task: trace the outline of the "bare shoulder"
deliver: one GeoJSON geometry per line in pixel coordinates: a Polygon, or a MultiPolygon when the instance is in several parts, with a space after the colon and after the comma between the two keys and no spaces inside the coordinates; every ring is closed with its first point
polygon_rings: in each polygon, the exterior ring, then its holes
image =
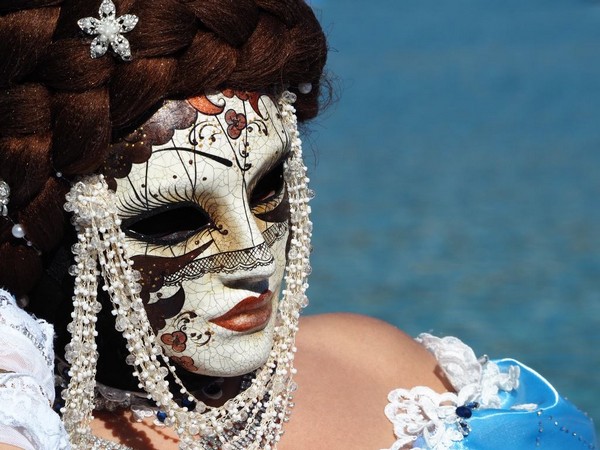
{"type": "Polygon", "coordinates": [[[362,315],[346,313],[336,313],[311,316],[302,319],[297,345],[314,358],[316,352],[323,358],[339,363],[343,367],[353,366],[354,370],[370,372],[375,368],[380,382],[395,388],[410,388],[416,386],[428,386],[440,392],[447,391],[449,387],[446,383],[433,356],[410,336],[394,326],[381,320],[362,315]]]}
{"type": "Polygon", "coordinates": [[[439,392],[448,391],[439,375],[435,359],[422,347],[410,337],[395,327],[377,319],[351,314],[327,314],[302,318],[297,339],[298,350],[295,361],[298,372],[296,378],[299,388],[294,398],[295,406],[292,420],[286,427],[285,437],[278,448],[285,450],[340,448],[347,450],[359,450],[390,447],[394,441],[393,428],[384,413],[389,392],[397,388],[411,388],[417,386],[428,386],[439,392]],[[358,434],[355,430],[370,430],[358,434]]]}

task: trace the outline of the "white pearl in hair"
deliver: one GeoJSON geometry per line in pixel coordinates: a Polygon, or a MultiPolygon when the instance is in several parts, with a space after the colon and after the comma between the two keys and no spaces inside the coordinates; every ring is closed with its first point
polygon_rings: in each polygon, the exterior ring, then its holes
{"type": "Polygon", "coordinates": [[[302,94],[308,94],[312,91],[313,85],[312,87],[312,83],[306,82],[302,83],[301,82],[298,86],[298,91],[302,94]]]}
{"type": "Polygon", "coordinates": [[[25,231],[22,225],[18,224],[14,224],[11,230],[12,235],[16,238],[21,239],[25,237],[25,231]]]}
{"type": "Polygon", "coordinates": [[[18,239],[24,239],[28,247],[35,249],[38,254],[41,254],[40,250],[29,240],[26,237],[26,231],[22,224],[16,223],[8,214],[8,205],[10,201],[10,188],[8,184],[4,180],[0,178],[0,216],[5,218],[9,220],[12,224],[11,232],[12,236],[18,239]]]}

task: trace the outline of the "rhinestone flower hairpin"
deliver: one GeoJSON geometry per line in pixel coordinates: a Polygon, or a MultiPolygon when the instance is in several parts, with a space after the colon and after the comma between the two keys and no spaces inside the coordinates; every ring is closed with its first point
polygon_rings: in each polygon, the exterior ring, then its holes
{"type": "Polygon", "coordinates": [[[133,30],[137,24],[139,19],[136,15],[130,14],[126,14],[117,18],[115,4],[110,0],[103,0],[99,9],[99,18],[88,17],[80,19],[78,22],[79,27],[87,34],[96,36],[91,43],[90,52],[92,58],[97,58],[103,56],[108,50],[109,44],[115,53],[125,61],[131,60],[131,51],[129,42],[122,34],[133,30]]]}

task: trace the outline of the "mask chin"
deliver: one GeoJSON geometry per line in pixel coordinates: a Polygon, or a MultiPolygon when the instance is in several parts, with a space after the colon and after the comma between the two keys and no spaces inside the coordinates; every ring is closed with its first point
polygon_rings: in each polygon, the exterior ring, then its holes
{"type": "Polygon", "coordinates": [[[274,328],[278,320],[277,315],[279,288],[274,293],[267,290],[263,294],[247,296],[223,316],[214,320],[222,325],[205,320],[199,313],[187,312],[183,313],[173,320],[168,322],[166,327],[159,332],[158,339],[165,353],[180,369],[196,374],[217,377],[229,377],[242,375],[252,372],[266,363],[272,350],[274,341],[274,328]],[[259,325],[259,329],[250,328],[245,332],[228,329],[248,325],[247,320],[253,320],[258,315],[257,308],[263,308],[267,314],[266,322],[259,325]],[[242,313],[238,314],[241,308],[249,308],[249,319],[242,313]],[[235,315],[229,320],[232,310],[235,315]]]}

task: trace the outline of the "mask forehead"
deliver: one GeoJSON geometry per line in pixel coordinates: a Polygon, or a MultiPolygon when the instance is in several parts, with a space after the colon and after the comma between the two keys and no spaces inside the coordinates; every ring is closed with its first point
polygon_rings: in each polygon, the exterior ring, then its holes
{"type": "Polygon", "coordinates": [[[163,176],[151,176],[143,166],[134,167],[132,177],[142,181],[146,189],[156,186],[164,189],[165,185],[186,186],[187,189],[199,187],[209,176],[211,180],[226,178],[220,184],[225,184],[235,178],[234,173],[244,173],[244,178],[249,181],[268,170],[287,149],[287,139],[281,123],[276,123],[273,119],[278,113],[272,102],[261,102],[262,114],[248,108],[246,103],[234,97],[228,100],[225,111],[217,115],[207,115],[200,112],[194,124],[189,128],[176,130],[169,142],[153,148],[152,159],[153,170],[163,176]]]}

